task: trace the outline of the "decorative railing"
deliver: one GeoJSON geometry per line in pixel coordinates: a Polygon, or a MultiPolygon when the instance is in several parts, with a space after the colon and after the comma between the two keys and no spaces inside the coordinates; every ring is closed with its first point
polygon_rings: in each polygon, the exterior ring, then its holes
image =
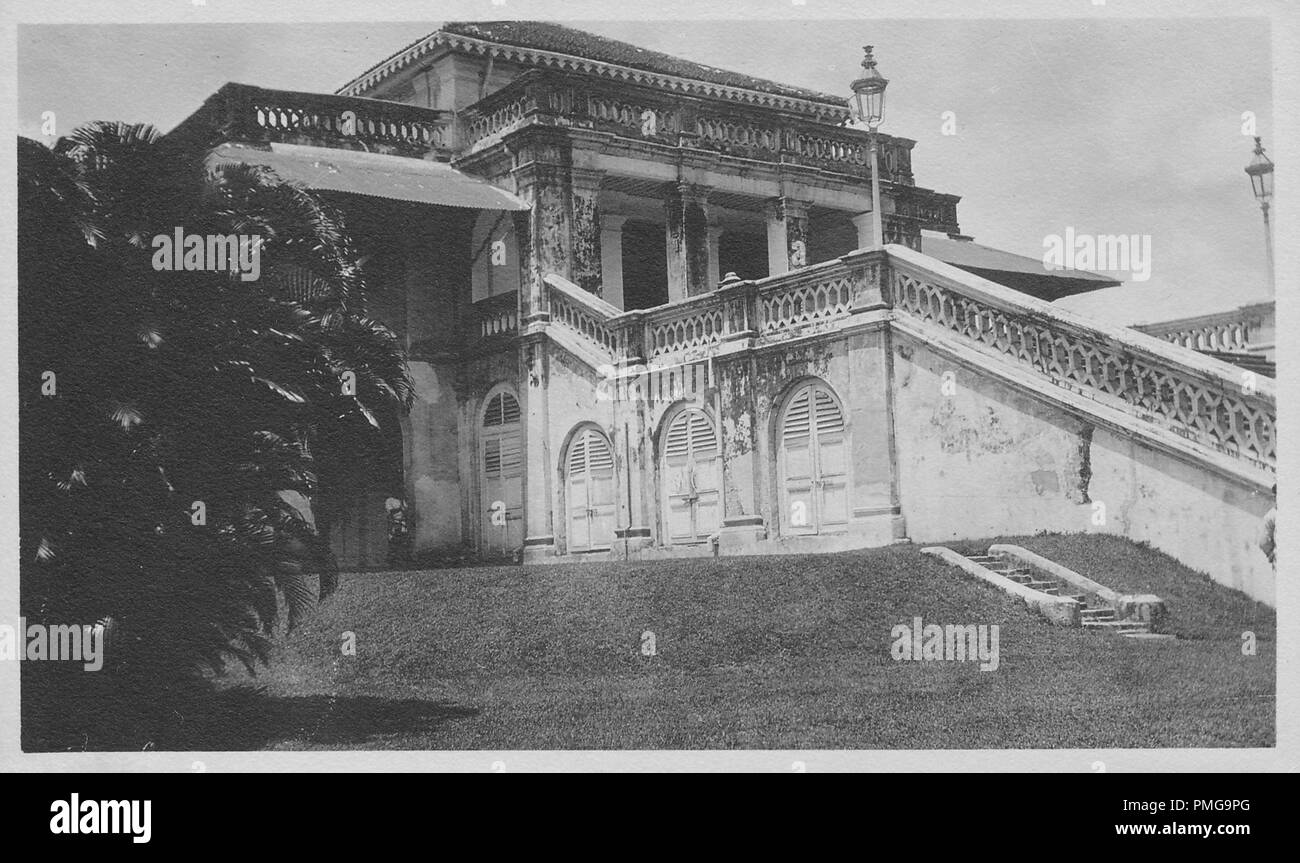
{"type": "Polygon", "coordinates": [[[553,322],[566,328],[599,351],[614,356],[620,352],[620,341],[615,328],[610,325],[610,320],[617,315],[618,310],[586,291],[556,276],[547,276],[546,281],[547,289],[547,309],[553,322]]]}
{"type": "Polygon", "coordinates": [[[656,358],[679,352],[699,349],[718,344],[729,334],[723,306],[715,296],[705,295],[686,302],[663,307],[663,311],[649,312],[645,325],[644,349],[648,357],[656,358]]]}
{"type": "Polygon", "coordinates": [[[468,142],[476,143],[514,127],[524,119],[528,102],[522,94],[515,97],[501,102],[488,111],[469,114],[465,122],[465,137],[468,142]]]}
{"type": "Polygon", "coordinates": [[[852,274],[837,267],[834,271],[812,279],[779,280],[760,294],[761,314],[761,332],[767,334],[850,315],[855,301],[852,274]]]}
{"type": "Polygon", "coordinates": [[[1233,353],[1245,353],[1261,347],[1259,341],[1263,329],[1272,327],[1274,313],[1270,302],[1197,317],[1136,326],[1139,331],[1194,350],[1233,353]]]}
{"type": "MultiPolygon", "coordinates": [[[[770,112],[740,108],[732,104],[684,96],[624,82],[614,83],[546,70],[532,70],[462,112],[463,150],[466,154],[493,143],[502,132],[530,123],[590,129],[669,145],[706,149],[746,159],[799,165],[870,179],[869,133],[860,129],[822,124],[791,118],[788,122],[773,123],[770,112]]],[[[882,179],[906,186],[912,186],[911,140],[881,134],[879,144],[882,179]]]]}
{"type": "Polygon", "coordinates": [[[1243,351],[1249,348],[1249,326],[1243,322],[1231,322],[1188,330],[1165,334],[1163,339],[1187,348],[1231,352],[1243,351]]]}
{"type": "Polygon", "coordinates": [[[891,307],[898,326],[910,323],[921,337],[938,340],[942,335],[1019,375],[1027,374],[1129,416],[1137,430],[1148,429],[1159,441],[1187,440],[1269,472],[1276,469],[1276,400],[1272,380],[1129,329],[1095,322],[931,259],[896,244],[883,251],[860,250],[835,260],[764,280],[727,283],[711,293],[647,310],[625,313],[560,278],[547,276],[549,321],[581,339],[610,362],[630,364],[693,361],[736,346],[761,348],[794,337],[834,331],[864,311],[891,307]]]}
{"type": "Polygon", "coordinates": [[[170,135],[174,137],[198,136],[257,142],[284,142],[364,150],[422,158],[430,155],[449,159],[452,146],[452,113],[387,101],[311,93],[267,89],[241,84],[226,84],[170,135]]]}
{"type": "Polygon", "coordinates": [[[805,334],[822,325],[832,325],[859,310],[881,306],[881,252],[860,252],[780,276],[754,281],[739,280],[725,285],[710,293],[650,309],[624,313],[555,275],[546,277],[550,321],[584,340],[588,345],[608,354],[611,361],[634,363],[704,356],[735,339],[782,340],[796,334],[805,334]]]}
{"type": "Polygon", "coordinates": [[[512,291],[482,300],[472,306],[477,317],[479,338],[487,339],[499,336],[508,336],[518,334],[518,299],[517,292],[512,291]]]}
{"type": "Polygon", "coordinates": [[[1109,328],[905,250],[890,249],[891,296],[896,311],[947,331],[973,347],[993,352],[1054,384],[1122,409],[1141,420],[1156,424],[1217,451],[1272,469],[1276,462],[1276,408],[1272,382],[1229,365],[1121,328],[1109,328]]]}

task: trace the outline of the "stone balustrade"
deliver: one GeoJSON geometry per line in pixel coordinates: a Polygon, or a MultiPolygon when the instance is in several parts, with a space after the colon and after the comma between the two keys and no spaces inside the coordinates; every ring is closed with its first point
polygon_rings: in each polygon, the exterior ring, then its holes
{"type": "Polygon", "coordinates": [[[726,343],[744,339],[757,343],[773,343],[801,335],[807,335],[840,322],[880,298],[882,252],[860,252],[781,276],[754,281],[741,280],[721,287],[710,293],[646,310],[623,313],[558,276],[546,277],[551,324],[562,326],[617,364],[654,363],[706,355],[726,343]]]}
{"type": "Polygon", "coordinates": [[[937,327],[980,351],[995,354],[1045,381],[1123,411],[1141,423],[1156,425],[1213,450],[1273,472],[1276,464],[1276,406],[1273,382],[1236,367],[1127,328],[1110,327],[976,277],[906,249],[890,248],[890,292],[895,313],[937,327]]]}
{"type": "Polygon", "coordinates": [[[1242,463],[1250,470],[1276,471],[1276,402],[1273,382],[1233,366],[1133,330],[1101,324],[961,271],[904,247],[891,245],[884,251],[858,251],[838,259],[771,278],[728,284],[709,294],[647,310],[624,313],[560,278],[547,276],[550,325],[562,328],[597,352],[605,363],[630,366],[698,359],[741,347],[757,349],[795,337],[832,332],[852,323],[856,314],[867,309],[892,309],[889,319],[929,338],[947,340],[1027,379],[1036,379],[1124,414],[1135,429],[1161,430],[1242,463]]]}
{"type": "Polygon", "coordinates": [[[499,336],[510,336],[518,333],[518,293],[513,291],[483,300],[474,304],[473,308],[478,324],[478,338],[489,339],[499,336]]]}
{"type": "MultiPolygon", "coordinates": [[[[754,111],[727,102],[717,102],[638,86],[606,82],[537,69],[524,75],[461,113],[462,153],[471,153],[497,142],[504,134],[529,124],[588,129],[671,146],[708,150],[745,159],[802,166],[869,179],[871,170],[867,131],[791,118],[788,124],[774,121],[770,112],[754,111]]],[[[881,179],[905,186],[913,186],[910,139],[880,135],[881,179]]],[[[941,223],[956,225],[955,202],[943,202],[951,212],[935,213],[941,223]]]]}
{"type": "Polygon", "coordinates": [[[1264,329],[1272,327],[1272,304],[1262,303],[1222,312],[1133,327],[1139,331],[1194,350],[1234,353],[1245,353],[1260,348],[1259,342],[1264,329]]]}
{"type": "Polygon", "coordinates": [[[454,147],[452,113],[381,100],[269,89],[233,83],[225,85],[172,133],[172,137],[201,136],[252,142],[279,142],[364,150],[395,155],[448,160],[454,147]]]}

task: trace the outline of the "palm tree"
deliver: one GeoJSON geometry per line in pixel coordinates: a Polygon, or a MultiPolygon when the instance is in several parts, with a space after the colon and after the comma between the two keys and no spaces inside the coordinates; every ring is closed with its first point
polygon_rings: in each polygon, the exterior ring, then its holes
{"type": "MultiPolygon", "coordinates": [[[[20,493],[23,609],[29,620],[111,623],[105,673],[137,702],[153,699],[159,690],[238,660],[251,670],[268,659],[269,637],[284,605],[290,628],[316,599],[307,574],[318,573],[320,599],[333,587],[327,536],[298,502],[337,490],[349,453],[376,443],[380,417],[409,408],[413,387],[395,334],[363,313],[366,289],[341,217],[307,191],[281,181],[266,169],[237,165],[208,168],[201,152],[185,151],[147,126],[100,122],[81,127],[51,148],[19,139],[20,493]],[[247,282],[229,272],[156,270],[153,237],[186,234],[260,237],[261,278],[247,282]]],[[[24,695],[86,684],[83,675],[25,668],[24,695]]],[[[72,663],[39,663],[65,670],[72,663]]]]}

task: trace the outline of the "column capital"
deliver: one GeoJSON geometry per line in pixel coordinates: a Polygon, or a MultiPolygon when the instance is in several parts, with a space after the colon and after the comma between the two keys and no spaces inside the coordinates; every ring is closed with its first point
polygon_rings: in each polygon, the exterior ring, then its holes
{"type": "Polygon", "coordinates": [[[713,190],[712,186],[694,183],[677,181],[666,185],[664,196],[667,202],[684,201],[701,204],[706,203],[709,195],[713,190]]]}
{"type": "Polygon", "coordinates": [[[573,187],[583,191],[595,192],[599,190],[606,173],[604,170],[574,167],[570,169],[573,187]]]}
{"type": "Polygon", "coordinates": [[[600,228],[602,232],[606,232],[621,231],[622,227],[630,217],[624,214],[608,213],[600,213],[600,228]]]}
{"type": "Polygon", "coordinates": [[[786,196],[781,196],[767,200],[767,212],[769,217],[779,220],[783,220],[787,218],[807,218],[812,201],[786,196]]]}

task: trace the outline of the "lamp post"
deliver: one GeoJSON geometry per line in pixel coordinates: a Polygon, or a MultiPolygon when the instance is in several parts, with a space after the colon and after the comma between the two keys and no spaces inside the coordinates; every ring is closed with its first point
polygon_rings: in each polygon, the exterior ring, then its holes
{"type": "Polygon", "coordinates": [[[870,152],[872,168],[872,226],[874,247],[879,248],[883,246],[883,224],[880,199],[878,141],[878,127],[883,119],[885,92],[888,82],[877,70],[872,45],[864,46],[865,55],[861,64],[864,71],[863,76],[853,81],[851,87],[854,94],[854,108],[857,118],[867,124],[870,135],[870,152]]]}
{"type": "Polygon", "coordinates": [[[1275,287],[1273,253],[1269,216],[1270,204],[1273,193],[1273,177],[1274,163],[1265,155],[1260,136],[1255,136],[1254,158],[1245,170],[1251,181],[1253,192],[1261,207],[1264,221],[1266,254],[1270,288],[1275,287]]]}

